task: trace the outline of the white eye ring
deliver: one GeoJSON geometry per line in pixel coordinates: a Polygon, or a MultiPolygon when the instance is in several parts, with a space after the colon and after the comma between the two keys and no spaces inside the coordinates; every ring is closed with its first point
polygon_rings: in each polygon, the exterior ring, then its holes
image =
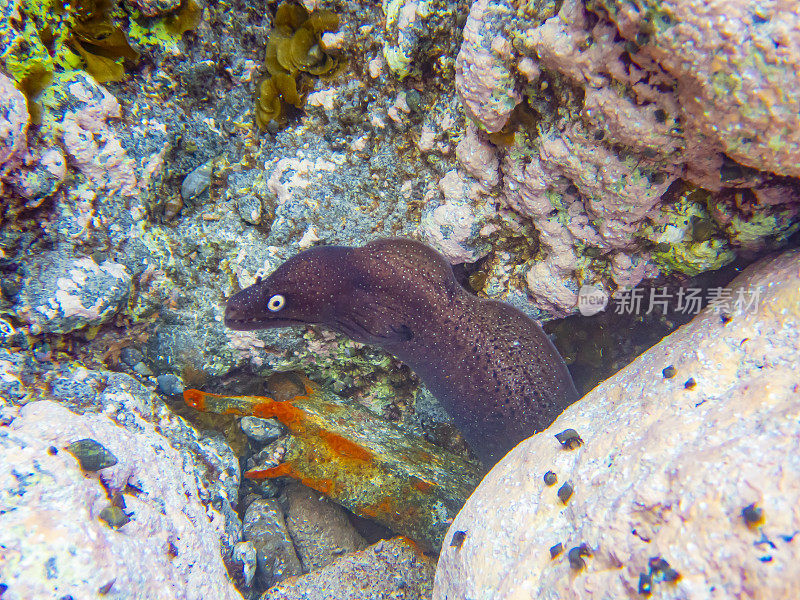
{"type": "Polygon", "coordinates": [[[279,294],[277,294],[272,296],[269,300],[267,305],[269,310],[273,312],[277,312],[283,308],[285,304],[285,297],[279,294]]]}

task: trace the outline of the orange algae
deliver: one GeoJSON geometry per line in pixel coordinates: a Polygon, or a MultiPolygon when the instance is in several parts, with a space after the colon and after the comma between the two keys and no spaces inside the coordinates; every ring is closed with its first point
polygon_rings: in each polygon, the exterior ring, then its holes
{"type": "Polygon", "coordinates": [[[189,406],[200,411],[205,412],[205,400],[204,398],[205,394],[199,390],[195,389],[187,389],[183,391],[184,402],[189,406]]]}
{"type": "Polygon", "coordinates": [[[401,513],[393,499],[389,497],[386,497],[376,503],[364,505],[358,509],[357,514],[371,518],[379,517],[382,515],[400,515],[401,513]]]}
{"type": "Polygon", "coordinates": [[[294,478],[304,485],[326,495],[330,495],[334,488],[334,482],[328,478],[317,478],[304,477],[295,469],[291,463],[284,463],[267,469],[252,469],[243,474],[250,479],[263,479],[287,476],[294,478]]]}
{"type": "Polygon", "coordinates": [[[429,492],[436,485],[432,483],[412,475],[410,479],[412,487],[420,491],[425,493],[429,492]]]}
{"type": "Polygon", "coordinates": [[[336,454],[342,457],[364,461],[373,461],[373,455],[365,448],[335,433],[322,429],[318,432],[320,438],[327,443],[328,447],[336,454]]]}
{"type": "Polygon", "coordinates": [[[254,406],[252,415],[262,418],[269,418],[274,417],[289,428],[292,432],[297,433],[302,429],[302,424],[305,419],[303,411],[293,406],[289,401],[279,402],[265,396],[260,402],[254,406]]]}

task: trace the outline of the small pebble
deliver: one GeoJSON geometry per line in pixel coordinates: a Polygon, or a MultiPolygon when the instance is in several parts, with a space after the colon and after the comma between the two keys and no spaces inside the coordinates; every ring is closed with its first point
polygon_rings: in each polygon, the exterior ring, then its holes
{"type": "Polygon", "coordinates": [[[120,361],[132,369],[140,362],[144,361],[144,354],[139,350],[133,347],[125,347],[120,352],[120,361]]]}
{"type": "Polygon", "coordinates": [[[139,361],[132,369],[139,375],[144,377],[148,377],[153,375],[152,370],[147,366],[145,362],[139,361]]]}
{"type": "Polygon", "coordinates": [[[185,388],[184,384],[178,376],[172,373],[168,373],[157,376],[156,380],[159,391],[163,394],[173,396],[182,394],[185,388]]]}
{"type": "Polygon", "coordinates": [[[555,559],[558,556],[563,552],[563,547],[562,543],[559,542],[550,548],[550,553],[551,559],[555,559]]]}
{"type": "Polygon", "coordinates": [[[249,438],[258,443],[268,444],[276,440],[283,435],[285,431],[283,426],[275,419],[265,419],[249,416],[245,416],[240,421],[240,426],[244,434],[249,438]]]}
{"type": "Polygon", "coordinates": [[[684,385],[685,389],[690,390],[695,388],[696,386],[696,382],[693,378],[689,378],[685,383],[684,385]]]}
{"type": "Polygon", "coordinates": [[[99,514],[99,518],[108,524],[111,528],[118,529],[131,521],[130,516],[125,513],[121,507],[110,505],[103,509],[99,514]]]}
{"type": "Polygon", "coordinates": [[[187,175],[183,181],[181,187],[181,196],[184,201],[192,200],[204,192],[211,185],[211,177],[213,169],[213,160],[209,160],[196,168],[187,175]]]}
{"type": "Polygon", "coordinates": [[[557,483],[557,478],[556,474],[552,471],[547,471],[544,475],[543,480],[544,478],[544,482],[547,486],[551,486],[557,483]]]}
{"type": "Polygon", "coordinates": [[[677,370],[674,366],[670,365],[662,370],[662,374],[665,379],[669,379],[673,378],[676,374],[677,370]]]}
{"type": "Polygon", "coordinates": [[[240,217],[246,222],[253,225],[257,225],[261,222],[263,210],[263,206],[260,198],[252,194],[247,194],[238,198],[236,202],[236,207],[240,217]]]}

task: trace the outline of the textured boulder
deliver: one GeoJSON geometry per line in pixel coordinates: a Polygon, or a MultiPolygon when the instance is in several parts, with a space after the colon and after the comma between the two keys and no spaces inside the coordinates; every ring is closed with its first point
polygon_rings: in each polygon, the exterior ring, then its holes
{"type": "Polygon", "coordinates": [[[439,562],[433,598],[626,598],[649,592],[663,598],[706,598],[715,590],[723,597],[794,598],[800,588],[800,535],[800,424],[798,420],[800,344],[800,252],[792,251],[752,266],[731,285],[731,299],[712,306],[567,409],[549,429],[521,443],[490,472],[451,525],[439,562]],[[571,427],[583,438],[583,446],[568,451],[553,436],[571,427]],[[547,471],[554,472],[559,482],[548,487],[542,478],[547,471]]]}
{"type": "Polygon", "coordinates": [[[302,574],[303,570],[285,523],[283,512],[278,502],[271,499],[257,498],[252,501],[245,511],[243,522],[244,538],[254,544],[257,555],[256,579],[262,590],[290,576],[302,574]]]}
{"type": "Polygon", "coordinates": [[[225,520],[221,514],[203,504],[189,456],[177,450],[144,419],[135,418],[134,428],[126,429],[103,414],[74,414],[55,401],[30,402],[17,411],[4,403],[0,407],[5,414],[0,427],[0,547],[4,548],[0,571],[4,599],[53,598],[140,597],[169,599],[209,597],[231,599],[242,598],[228,577],[221,555],[221,540],[224,536],[225,520]],[[95,473],[83,471],[75,457],[64,449],[75,440],[93,439],[114,454],[118,462],[95,473]]]}
{"type": "Polygon", "coordinates": [[[350,522],[345,511],[322,495],[309,488],[297,483],[291,483],[283,490],[283,496],[286,500],[286,525],[297,550],[298,555],[306,572],[317,570],[331,563],[343,554],[364,549],[368,545],[350,522]]]}
{"type": "Polygon", "coordinates": [[[13,81],[4,75],[0,73],[0,98],[2,109],[0,109],[0,175],[4,175],[6,171],[14,167],[19,159],[25,152],[27,148],[27,134],[29,122],[26,99],[22,93],[15,88],[13,81]]]}
{"type": "Polygon", "coordinates": [[[91,257],[74,258],[63,252],[42,252],[32,258],[28,266],[25,284],[18,296],[14,310],[18,319],[29,326],[33,333],[66,333],[88,326],[96,326],[108,321],[126,304],[131,284],[131,275],[124,265],[107,260],[99,264],[91,257]]]}
{"type": "Polygon", "coordinates": [[[754,5],[746,0],[647,0],[638,5],[618,0],[601,0],[597,3],[606,8],[625,39],[646,43],[651,49],[651,56],[677,81],[676,94],[687,130],[694,130],[711,140],[727,154],[743,164],[783,175],[800,176],[800,98],[796,92],[800,86],[800,15],[794,2],[782,1],[754,5]]]}

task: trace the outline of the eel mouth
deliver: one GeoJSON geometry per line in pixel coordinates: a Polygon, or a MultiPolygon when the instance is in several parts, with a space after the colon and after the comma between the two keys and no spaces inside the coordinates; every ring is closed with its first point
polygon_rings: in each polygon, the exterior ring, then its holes
{"type": "Polygon", "coordinates": [[[225,326],[233,330],[240,331],[246,331],[287,327],[296,327],[308,325],[306,322],[298,319],[278,319],[258,317],[256,316],[248,318],[234,318],[226,315],[224,321],[225,326]]]}

